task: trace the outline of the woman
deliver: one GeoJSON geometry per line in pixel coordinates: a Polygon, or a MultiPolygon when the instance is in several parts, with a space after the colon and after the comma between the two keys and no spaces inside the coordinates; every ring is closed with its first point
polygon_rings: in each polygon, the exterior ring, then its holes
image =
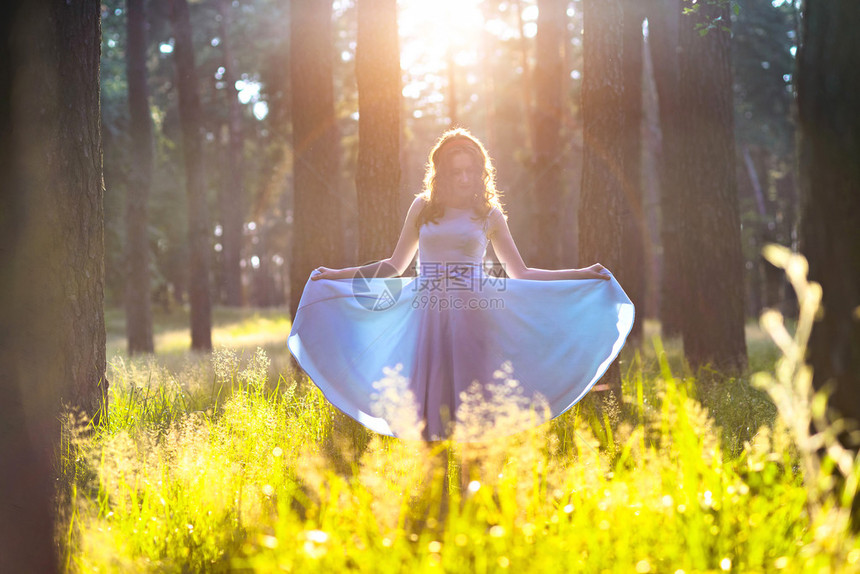
{"type": "Polygon", "coordinates": [[[462,440],[479,440],[483,434],[516,432],[522,425],[512,421],[512,411],[531,424],[559,415],[581,399],[592,387],[619,352],[633,323],[634,307],[610,272],[598,263],[582,269],[543,270],[526,267],[513,240],[495,190],[494,167],[483,145],[464,128],[445,132],[430,152],[423,191],[411,204],[392,257],[366,266],[340,269],[316,268],[305,287],[288,343],[299,364],[335,406],[374,431],[393,436],[422,436],[428,440],[451,436],[452,428],[462,440]],[[507,278],[487,273],[483,259],[490,240],[507,278]],[[399,278],[418,251],[418,277],[399,278]]]}

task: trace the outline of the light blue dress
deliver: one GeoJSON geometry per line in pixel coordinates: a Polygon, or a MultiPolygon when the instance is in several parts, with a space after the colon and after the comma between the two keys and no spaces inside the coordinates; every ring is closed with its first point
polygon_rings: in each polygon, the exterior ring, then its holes
{"type": "Polygon", "coordinates": [[[562,414],[585,396],[619,353],[633,324],[634,307],[616,279],[540,281],[496,277],[486,272],[487,218],[477,218],[472,210],[448,208],[438,222],[425,224],[419,229],[418,277],[307,281],[287,344],[299,364],[333,405],[377,433],[393,436],[433,439],[451,437],[479,441],[486,433],[507,434],[562,414]]]}

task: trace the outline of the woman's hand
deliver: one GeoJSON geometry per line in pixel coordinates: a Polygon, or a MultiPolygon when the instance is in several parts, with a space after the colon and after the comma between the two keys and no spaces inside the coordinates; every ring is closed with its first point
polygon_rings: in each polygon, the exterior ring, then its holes
{"type": "Polygon", "coordinates": [[[598,262],[588,267],[582,269],[583,274],[583,278],[590,279],[598,279],[607,280],[611,279],[611,272],[598,262]]]}
{"type": "Polygon", "coordinates": [[[322,279],[337,279],[348,278],[350,275],[350,269],[332,269],[320,266],[311,273],[310,279],[315,281],[322,279]]]}

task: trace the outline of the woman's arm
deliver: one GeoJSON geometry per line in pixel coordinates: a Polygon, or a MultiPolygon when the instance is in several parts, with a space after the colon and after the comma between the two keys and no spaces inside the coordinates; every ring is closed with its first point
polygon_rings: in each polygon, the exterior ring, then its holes
{"type": "Polygon", "coordinates": [[[501,212],[496,209],[490,215],[488,234],[491,239],[495,253],[510,278],[517,279],[546,280],[573,279],[598,279],[609,280],[612,276],[607,269],[598,263],[582,269],[566,269],[552,270],[538,269],[526,267],[513,239],[506,221],[501,212]]]}
{"type": "Polygon", "coordinates": [[[379,277],[383,278],[401,275],[407,268],[414,256],[418,245],[418,229],[416,225],[417,219],[426,202],[422,198],[416,197],[409,209],[394,251],[389,258],[359,267],[351,267],[340,269],[331,269],[324,267],[317,268],[311,275],[311,280],[353,278],[359,273],[366,277],[379,277]]]}

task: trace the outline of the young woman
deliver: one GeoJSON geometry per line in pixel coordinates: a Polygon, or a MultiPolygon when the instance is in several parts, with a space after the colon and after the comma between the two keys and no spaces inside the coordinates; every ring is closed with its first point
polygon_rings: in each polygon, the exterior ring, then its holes
{"type": "Polygon", "coordinates": [[[598,263],[582,269],[543,270],[526,267],[513,240],[495,188],[495,170],[483,145],[464,128],[445,132],[430,152],[423,191],[411,204],[397,244],[391,258],[365,266],[340,269],[316,268],[305,287],[288,344],[297,361],[333,405],[374,431],[393,436],[419,436],[431,440],[453,436],[477,441],[483,433],[510,433],[521,429],[511,418],[512,410],[538,409],[521,419],[535,423],[561,414],[582,399],[620,351],[633,323],[634,307],[610,272],[598,263]],[[506,276],[488,273],[483,259],[490,241],[506,276]],[[400,277],[418,251],[418,277],[400,277]]]}

